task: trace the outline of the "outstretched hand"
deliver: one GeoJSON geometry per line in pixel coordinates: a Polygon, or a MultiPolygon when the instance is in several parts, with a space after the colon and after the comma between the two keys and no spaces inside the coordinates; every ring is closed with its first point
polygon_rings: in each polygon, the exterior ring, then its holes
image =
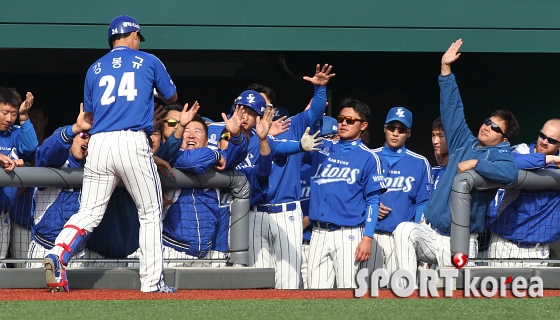
{"type": "Polygon", "coordinates": [[[76,130],[72,130],[75,134],[79,134],[81,132],[90,130],[92,126],[92,123],[91,118],[89,113],[84,112],[83,103],[80,103],[80,112],[77,118],[76,123],[76,130]]]}
{"type": "Polygon", "coordinates": [[[186,127],[192,120],[196,114],[197,114],[200,107],[198,101],[195,101],[195,102],[192,107],[188,110],[188,103],[185,104],[183,110],[180,115],[179,122],[182,127],[186,127]]]}
{"type": "Polygon", "coordinates": [[[291,125],[291,119],[286,116],[282,116],[282,117],[273,122],[268,134],[274,136],[276,136],[289,130],[289,128],[291,125]]]}
{"type": "Polygon", "coordinates": [[[153,126],[154,124],[154,130],[159,127],[159,126],[163,121],[164,120],[163,117],[162,117],[165,112],[163,109],[163,105],[156,106],[158,105],[155,102],[154,104],[155,109],[154,112],[154,121],[153,126]]]}
{"type": "Polygon", "coordinates": [[[327,84],[331,78],[335,76],[335,72],[331,74],[332,69],[332,65],[325,64],[322,69],[318,63],[316,67],[316,72],[314,76],[312,78],[304,75],[303,79],[310,82],[314,84],[314,85],[323,86],[327,85],[327,84]]]}
{"type": "Polygon", "coordinates": [[[32,107],[34,99],[34,97],[31,92],[27,92],[26,94],[26,98],[22,103],[20,106],[18,113],[19,113],[20,121],[24,122],[28,120],[28,112],[31,107],[32,107]]]}
{"type": "Polygon", "coordinates": [[[234,110],[232,113],[231,117],[228,119],[225,113],[222,113],[222,118],[225,124],[225,128],[232,134],[230,135],[237,137],[240,133],[241,132],[242,120],[244,112],[243,106],[237,105],[236,105],[234,110]]]}
{"type": "Polygon", "coordinates": [[[275,111],[273,107],[267,107],[262,117],[257,117],[256,130],[256,132],[261,140],[266,139],[267,134],[268,134],[273,122],[274,114],[275,111]]]}
{"type": "Polygon", "coordinates": [[[316,137],[318,136],[320,132],[319,130],[312,135],[309,134],[310,130],[310,127],[307,127],[306,130],[301,138],[300,143],[301,148],[302,150],[307,152],[312,151],[316,151],[320,150],[317,147],[323,144],[322,140],[324,139],[321,137],[316,137]]]}
{"type": "Polygon", "coordinates": [[[461,47],[463,43],[462,39],[459,39],[454,42],[453,42],[449,48],[444,54],[442,57],[441,62],[442,66],[441,67],[441,75],[445,76],[450,74],[451,70],[450,65],[454,62],[460,57],[461,53],[458,52],[461,47]]]}

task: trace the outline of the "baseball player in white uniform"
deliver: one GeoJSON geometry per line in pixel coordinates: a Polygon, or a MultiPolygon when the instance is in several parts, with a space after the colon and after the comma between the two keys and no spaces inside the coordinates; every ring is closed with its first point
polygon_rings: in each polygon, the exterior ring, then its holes
{"type": "Polygon", "coordinates": [[[84,122],[79,124],[82,130],[89,130],[90,137],[89,150],[86,160],[80,209],[67,222],[43,262],[48,287],[57,290],[69,291],[65,268],[74,250],[80,247],[85,238],[101,221],[113,190],[121,178],[137,206],[140,223],[140,279],[142,292],[178,292],[175,288],[167,286],[163,281],[162,213],[162,196],[161,185],[148,140],[153,131],[154,105],[154,91],[166,103],[176,102],[177,97],[176,88],[161,61],[152,55],[138,50],[143,37],[137,21],[131,16],[117,16],[111,23],[108,30],[109,44],[112,50],[97,61],[88,69],[84,86],[84,122]]]}
{"type": "Polygon", "coordinates": [[[412,120],[412,113],[404,107],[394,107],[388,112],[384,128],[386,141],[383,147],[371,150],[385,160],[386,168],[384,169],[385,183],[388,191],[381,196],[380,203],[379,219],[375,231],[375,240],[372,253],[372,260],[368,266],[371,271],[380,268],[385,268],[391,275],[397,268],[394,252],[395,246],[392,234],[399,223],[407,221],[420,221],[425,206],[429,198],[431,185],[431,166],[426,158],[406,148],[405,143],[411,134],[412,120]]]}
{"type": "Polygon", "coordinates": [[[333,288],[335,277],[338,288],[357,288],[356,275],[363,262],[368,261],[371,254],[372,240],[379,210],[379,197],[385,189],[382,160],[361,142],[360,135],[367,128],[371,112],[367,105],[357,100],[345,99],[340,105],[337,121],[340,141],[325,140],[319,151],[312,154],[310,210],[309,219],[313,226],[310,247],[308,274],[308,284],[310,289],[324,289],[333,288]],[[334,278],[329,276],[330,271],[336,273],[334,278]],[[331,266],[329,271],[324,265],[331,266]]]}

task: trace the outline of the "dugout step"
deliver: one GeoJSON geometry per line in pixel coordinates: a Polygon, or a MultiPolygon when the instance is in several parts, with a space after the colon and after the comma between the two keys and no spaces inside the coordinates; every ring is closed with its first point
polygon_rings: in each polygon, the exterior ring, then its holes
{"type": "MultiPolygon", "coordinates": [[[[164,270],[164,277],[166,284],[181,289],[250,289],[275,288],[274,269],[225,267],[223,268],[168,268],[164,270]]],[[[74,269],[67,269],[67,275],[71,289],[107,289],[140,290],[138,269],[130,268],[78,268],[74,269]]],[[[0,288],[4,289],[31,288],[46,288],[45,279],[45,273],[43,268],[26,269],[10,268],[2,268],[0,272],[0,288]]]]}

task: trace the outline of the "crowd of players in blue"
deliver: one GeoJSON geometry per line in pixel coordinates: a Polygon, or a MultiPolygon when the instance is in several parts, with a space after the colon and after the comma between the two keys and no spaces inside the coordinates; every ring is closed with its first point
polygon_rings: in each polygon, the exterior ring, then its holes
{"type": "MultiPolygon", "coordinates": [[[[465,122],[464,109],[451,66],[460,56],[461,40],[456,40],[443,57],[439,81],[441,92],[440,117],[433,122],[432,139],[438,166],[432,168],[425,157],[406,148],[406,140],[412,136],[413,113],[405,107],[394,107],[387,113],[384,127],[385,145],[372,149],[368,146],[369,122],[374,115],[366,104],[356,99],[345,99],[339,104],[337,117],[324,116],[327,99],[325,86],[334,76],[331,65],[317,66],[313,77],[303,77],[313,85],[313,97],[307,108],[291,118],[285,109],[274,106],[275,98],[273,89],[254,83],[234,99],[230,109],[224,111],[220,122],[201,117],[205,109],[196,102],[192,105],[170,104],[155,109],[152,154],[161,173],[173,175],[173,168],[197,174],[212,170],[238,170],[247,176],[251,189],[249,220],[249,267],[274,269],[277,289],[356,288],[356,274],[361,268],[394,270],[451,265],[449,201],[452,181],[458,173],[474,170],[485,178],[507,185],[516,181],[518,170],[555,169],[560,162],[560,120],[552,119],[544,124],[535,142],[510,147],[510,141],[517,138],[519,126],[513,114],[506,110],[496,110],[484,122],[477,133],[472,133],[465,122]]],[[[472,192],[470,257],[534,260],[505,264],[512,266],[544,266],[551,253],[549,246],[560,238],[560,213],[557,192],[476,191],[472,192]]],[[[227,190],[192,188],[163,190],[163,242],[166,267],[208,266],[225,267],[227,262],[231,195],[227,190]]],[[[0,217],[0,258],[41,259],[55,246],[55,240],[70,217],[79,210],[81,188],[13,188],[3,187],[0,217]]],[[[0,91],[0,153],[13,159],[16,166],[32,165],[39,167],[83,167],[88,154],[89,132],[80,131],[78,123],[58,128],[48,139],[43,136],[48,119],[41,109],[31,109],[34,97],[28,93],[24,102],[15,89],[2,87],[0,91]]],[[[135,204],[124,188],[118,188],[112,196],[102,222],[75,253],[73,258],[138,258],[139,226],[135,204]]],[[[102,263],[70,263],[68,267],[101,266],[128,266],[124,263],[102,263]]],[[[42,267],[38,261],[16,267],[42,267]]]]}

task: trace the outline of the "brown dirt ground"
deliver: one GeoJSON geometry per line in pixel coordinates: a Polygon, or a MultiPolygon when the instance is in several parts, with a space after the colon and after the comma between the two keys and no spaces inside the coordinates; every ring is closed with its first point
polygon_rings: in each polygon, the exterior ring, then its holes
{"type": "MultiPolygon", "coordinates": [[[[165,299],[182,300],[234,300],[247,299],[254,300],[259,299],[263,300],[276,299],[347,299],[354,298],[353,290],[277,290],[273,289],[247,290],[181,290],[176,294],[150,293],[144,293],[134,290],[72,290],[68,293],[57,293],[47,292],[43,289],[0,289],[0,301],[35,300],[152,300],[157,299],[161,300],[165,299]]],[[[398,298],[389,290],[380,290],[380,294],[379,298],[398,298]]],[[[560,290],[544,290],[544,297],[560,296],[560,290]]],[[[457,290],[453,292],[455,298],[460,298],[464,296],[462,290],[457,290]]],[[[513,298],[511,291],[507,291],[507,298],[513,298]]],[[[409,298],[418,298],[418,292],[417,292],[409,298]]],[[[439,291],[440,297],[443,297],[443,291],[439,291]]],[[[368,293],[362,298],[368,298],[370,293],[368,293]]]]}

